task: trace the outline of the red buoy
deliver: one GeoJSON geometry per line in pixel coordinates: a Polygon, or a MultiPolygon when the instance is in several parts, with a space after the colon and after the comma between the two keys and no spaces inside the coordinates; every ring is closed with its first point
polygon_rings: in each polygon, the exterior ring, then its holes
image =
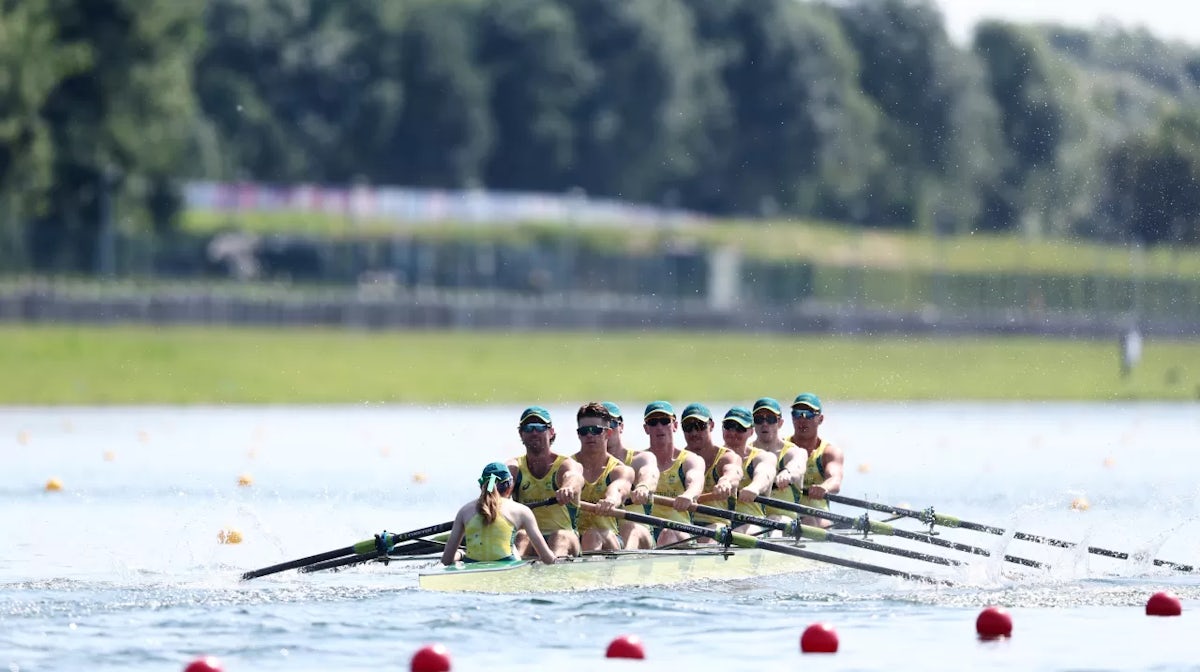
{"type": "Polygon", "coordinates": [[[223,672],[223,669],[218,659],[211,656],[206,656],[192,661],[184,668],[184,672],[223,672]]]}
{"type": "Polygon", "coordinates": [[[1182,612],[1182,607],[1180,599],[1174,594],[1168,591],[1161,591],[1153,594],[1146,603],[1145,609],[1146,615],[1155,616],[1179,616],[1182,612]]]}
{"type": "Polygon", "coordinates": [[[451,662],[448,649],[440,643],[435,643],[421,648],[413,656],[410,667],[411,672],[451,672],[451,662]]]}
{"type": "Polygon", "coordinates": [[[606,658],[644,659],[645,655],[643,643],[638,635],[622,635],[613,639],[608,646],[606,650],[606,658]]]}
{"type": "Polygon", "coordinates": [[[800,638],[800,648],[803,653],[836,653],[839,646],[839,639],[836,631],[831,625],[824,623],[816,623],[807,627],[800,638]]]}
{"type": "Polygon", "coordinates": [[[980,612],[976,621],[976,630],[980,639],[991,640],[1010,637],[1012,632],[1013,626],[1011,617],[1007,611],[1001,607],[989,606],[980,612]]]}

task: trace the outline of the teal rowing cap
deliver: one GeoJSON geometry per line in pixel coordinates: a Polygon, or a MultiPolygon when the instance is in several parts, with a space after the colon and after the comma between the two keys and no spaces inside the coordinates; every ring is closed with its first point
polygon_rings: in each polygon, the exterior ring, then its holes
{"type": "Polygon", "coordinates": [[[682,414],[681,420],[685,420],[689,418],[696,418],[706,422],[712,420],[712,414],[708,407],[698,403],[693,403],[686,406],[682,414]]]}
{"type": "Polygon", "coordinates": [[[521,413],[520,424],[524,424],[530,420],[534,420],[542,422],[546,424],[552,424],[551,417],[549,411],[542,407],[538,406],[532,406],[527,408],[521,413]]]}
{"type": "Polygon", "coordinates": [[[491,462],[484,467],[482,474],[478,482],[481,487],[486,487],[488,492],[492,492],[498,483],[502,483],[512,480],[511,472],[505,464],[501,462],[491,462]]]}
{"type": "Polygon", "coordinates": [[[654,414],[663,414],[674,417],[675,413],[671,404],[666,401],[658,400],[660,401],[654,401],[647,405],[644,412],[644,418],[647,418],[654,414]]]}
{"type": "Polygon", "coordinates": [[[745,428],[749,428],[753,426],[753,417],[751,412],[745,408],[740,406],[730,408],[724,416],[724,420],[731,420],[736,422],[745,428]]]}
{"type": "Polygon", "coordinates": [[[623,420],[620,408],[614,402],[601,402],[614,420],[623,420]]]}
{"type": "Polygon", "coordinates": [[[771,412],[778,416],[782,415],[781,405],[776,399],[768,397],[763,397],[755,401],[752,410],[753,413],[757,413],[761,410],[766,410],[771,412]]]}
{"type": "Polygon", "coordinates": [[[815,394],[806,392],[798,395],[792,403],[792,408],[802,407],[806,407],[815,412],[820,413],[822,410],[820,399],[815,394]]]}

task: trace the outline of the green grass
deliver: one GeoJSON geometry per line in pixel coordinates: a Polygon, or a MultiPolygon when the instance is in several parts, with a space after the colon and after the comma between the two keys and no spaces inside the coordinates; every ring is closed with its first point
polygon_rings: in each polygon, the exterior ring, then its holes
{"type": "Polygon", "coordinates": [[[748,256],[813,262],[838,266],[982,273],[1015,272],[1128,276],[1200,278],[1200,249],[1162,247],[1133,253],[1126,247],[1075,241],[1027,241],[1014,235],[970,235],[939,239],[916,233],[883,231],[805,221],[742,222],[722,221],[686,229],[662,229],[643,227],[620,229],[573,227],[563,224],[525,224],[498,226],[445,224],[417,225],[392,223],[376,220],[354,222],[346,216],[303,213],[245,213],[231,214],[191,211],[183,216],[183,230],[200,233],[231,227],[259,233],[301,233],[348,237],[402,233],[418,237],[515,243],[534,241],[551,242],[572,236],[593,247],[651,252],[670,246],[735,247],[748,256]]]}
{"type": "Polygon", "coordinates": [[[407,402],[411,403],[580,402],[592,399],[748,400],[765,395],[788,397],[805,388],[838,400],[1195,400],[1200,392],[1200,343],[1147,341],[1143,361],[1127,381],[1119,377],[1116,342],[1010,338],[964,339],[805,337],[662,333],[640,334],[412,332],[388,333],[317,330],[276,331],[205,328],[1,327],[0,342],[0,404],[194,404],[407,402]]]}

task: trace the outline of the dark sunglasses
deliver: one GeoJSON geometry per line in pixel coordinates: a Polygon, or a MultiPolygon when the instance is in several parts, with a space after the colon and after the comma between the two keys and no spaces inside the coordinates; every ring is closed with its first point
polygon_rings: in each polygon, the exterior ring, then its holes
{"type": "Polygon", "coordinates": [[[590,435],[597,436],[603,433],[608,428],[601,426],[593,425],[578,427],[577,430],[577,435],[581,437],[590,435]]]}
{"type": "Polygon", "coordinates": [[[765,414],[763,415],[757,415],[753,416],[753,420],[754,424],[760,424],[773,425],[779,423],[780,417],[772,414],[765,414]]]}
{"type": "Polygon", "coordinates": [[[658,416],[645,420],[645,424],[649,426],[668,426],[673,422],[673,418],[664,416],[658,416]]]}
{"type": "Polygon", "coordinates": [[[681,425],[683,432],[692,432],[707,431],[708,427],[708,423],[696,421],[685,422],[681,425]]]}
{"type": "Polygon", "coordinates": [[[796,419],[801,419],[810,420],[821,414],[815,411],[804,409],[793,409],[791,412],[792,417],[796,419]]]}
{"type": "Polygon", "coordinates": [[[749,431],[749,427],[745,427],[738,423],[734,421],[725,421],[722,426],[724,430],[729,431],[733,431],[739,433],[745,433],[749,431]]]}
{"type": "Polygon", "coordinates": [[[538,423],[529,423],[520,425],[519,430],[523,432],[544,433],[550,428],[550,424],[538,423]]]}

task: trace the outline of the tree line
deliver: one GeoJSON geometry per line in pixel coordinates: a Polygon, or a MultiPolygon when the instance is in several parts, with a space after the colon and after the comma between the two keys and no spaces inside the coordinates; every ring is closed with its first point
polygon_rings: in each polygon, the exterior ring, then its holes
{"type": "Polygon", "coordinates": [[[1104,28],[1092,31],[992,22],[979,25],[969,46],[952,43],[938,10],[926,0],[636,0],[207,0],[0,0],[0,226],[41,267],[94,271],[97,241],[115,226],[169,233],[178,217],[180,180],[201,179],[567,191],[684,207],[720,215],[817,217],[856,226],[916,229],[947,236],[978,231],[1174,244],[1200,243],[1200,53],[1141,32],[1104,28]]]}

